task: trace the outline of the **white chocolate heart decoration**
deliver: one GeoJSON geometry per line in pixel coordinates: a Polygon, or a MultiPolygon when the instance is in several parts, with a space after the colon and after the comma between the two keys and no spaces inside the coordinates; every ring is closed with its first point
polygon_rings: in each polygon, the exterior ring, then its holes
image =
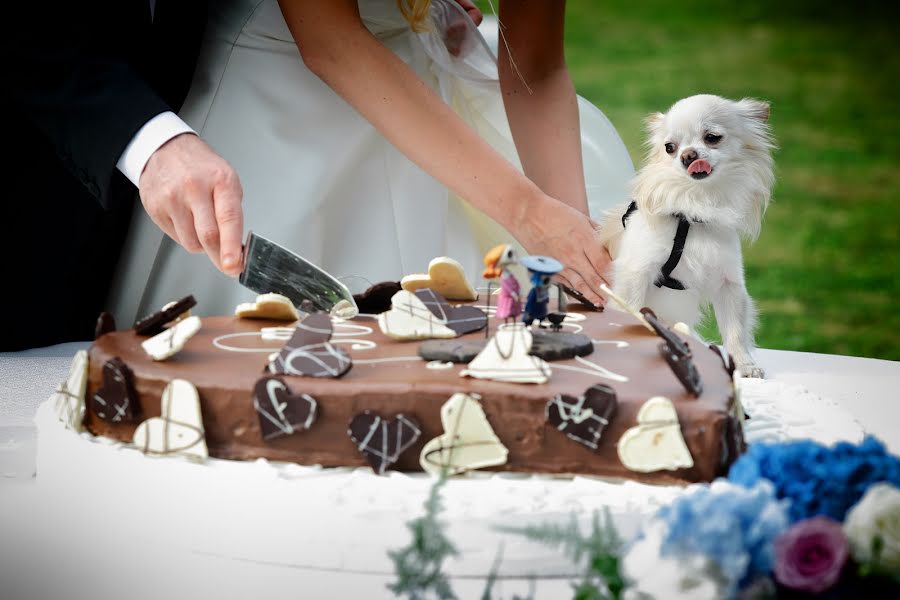
{"type": "Polygon", "coordinates": [[[61,383],[53,395],[55,410],[60,421],[64,423],[66,427],[74,431],[79,432],[83,430],[83,419],[85,412],[85,400],[88,370],[88,356],[86,351],[82,350],[76,353],[71,364],[66,381],[61,383]]]}
{"type": "Polygon", "coordinates": [[[541,358],[530,355],[532,344],[532,334],[522,322],[508,327],[501,327],[477,356],[468,364],[467,368],[461,371],[460,375],[474,378],[516,383],[546,383],[550,378],[551,370],[548,364],[541,358]]]}
{"type": "Polygon", "coordinates": [[[473,301],[477,299],[477,293],[467,279],[462,265],[457,261],[448,257],[438,257],[429,262],[428,274],[415,274],[402,277],[401,284],[403,289],[413,293],[418,290],[428,288],[436,292],[448,300],[473,301]]]}
{"type": "Polygon", "coordinates": [[[479,402],[480,396],[474,394],[456,393],[441,407],[441,419],[444,433],[425,444],[420,455],[420,464],[425,472],[438,476],[446,467],[448,476],[459,474],[470,470],[506,464],[508,451],[493,431],[479,402]]]}
{"type": "Polygon", "coordinates": [[[691,454],[684,441],[675,409],[670,399],[663,397],[653,397],[646,401],[639,410],[637,416],[638,425],[625,431],[619,440],[617,446],[619,458],[624,466],[633,471],[645,473],[662,470],[674,470],[693,467],[694,463],[691,454]]]}
{"type": "Polygon", "coordinates": [[[199,331],[201,324],[199,317],[191,316],[180,321],[168,329],[148,339],[141,344],[145,352],[154,360],[159,361],[166,360],[181,350],[189,339],[199,331]]]}
{"type": "Polygon", "coordinates": [[[241,318],[293,321],[299,320],[300,316],[297,310],[291,301],[286,297],[280,294],[275,293],[259,294],[254,302],[250,302],[238,304],[235,310],[235,316],[241,318]]]}
{"type": "Polygon", "coordinates": [[[389,337],[399,340],[415,340],[436,338],[447,339],[456,337],[458,333],[446,326],[445,321],[436,317],[414,293],[402,289],[391,298],[392,309],[378,315],[378,323],[382,332],[389,337]]]}
{"type": "Polygon", "coordinates": [[[174,455],[184,456],[197,460],[204,460],[209,456],[203,426],[198,392],[192,383],[182,379],[173,379],[163,391],[161,399],[161,416],[148,419],[139,424],[133,436],[133,443],[146,454],[159,456],[174,455]]]}

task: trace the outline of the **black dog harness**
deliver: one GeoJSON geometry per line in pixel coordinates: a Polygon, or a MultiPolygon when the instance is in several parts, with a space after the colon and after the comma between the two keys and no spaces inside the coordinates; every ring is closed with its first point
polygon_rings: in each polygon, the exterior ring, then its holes
{"type": "MultiPolygon", "coordinates": [[[[691,221],[680,213],[675,213],[673,216],[679,220],[671,252],[654,283],[656,287],[665,287],[676,290],[683,290],[687,288],[678,280],[672,277],[671,274],[678,264],[682,256],[691,221]]],[[[625,213],[622,217],[623,230],[626,226],[627,218],[633,213],[637,211],[637,205],[635,201],[631,201],[625,213]]],[[[697,224],[703,221],[694,220],[697,224]]]]}

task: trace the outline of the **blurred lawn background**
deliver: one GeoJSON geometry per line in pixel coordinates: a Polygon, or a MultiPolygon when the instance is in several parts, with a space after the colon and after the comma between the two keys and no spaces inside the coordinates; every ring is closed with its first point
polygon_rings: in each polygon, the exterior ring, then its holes
{"type": "MultiPolygon", "coordinates": [[[[756,344],[768,348],[863,356],[900,360],[900,278],[900,45],[897,27],[900,11],[889,3],[854,2],[841,5],[810,1],[638,0],[567,0],[566,58],[578,92],[602,109],[620,131],[637,168],[644,158],[642,120],[651,111],[663,111],[680,98],[699,93],[712,93],[734,98],[753,96],[772,102],[771,124],[780,148],[775,155],[777,183],[759,241],[745,249],[746,283],[761,312],[756,344]]],[[[701,332],[712,340],[719,337],[712,320],[701,332]]],[[[485,1],[483,11],[492,14],[485,1]]]]}

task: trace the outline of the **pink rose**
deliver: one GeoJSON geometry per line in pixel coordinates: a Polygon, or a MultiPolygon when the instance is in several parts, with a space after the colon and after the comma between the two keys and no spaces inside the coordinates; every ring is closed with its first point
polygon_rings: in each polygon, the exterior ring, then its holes
{"type": "Polygon", "coordinates": [[[841,524],[827,517],[819,516],[798,522],[774,541],[775,558],[774,571],[776,580],[785,587],[795,590],[817,594],[829,589],[839,581],[843,568],[847,561],[849,552],[848,543],[842,529],[841,524]]]}

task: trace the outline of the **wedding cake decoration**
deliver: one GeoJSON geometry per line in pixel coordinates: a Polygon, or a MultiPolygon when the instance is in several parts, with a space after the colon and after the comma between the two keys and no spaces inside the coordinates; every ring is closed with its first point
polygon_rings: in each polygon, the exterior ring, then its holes
{"type": "Polygon", "coordinates": [[[88,353],[82,349],[76,353],[71,364],[67,378],[57,389],[52,398],[57,416],[65,425],[69,429],[78,432],[83,431],[83,420],[86,412],[85,399],[88,380],[88,353]]]}
{"type": "Polygon", "coordinates": [[[402,289],[400,282],[382,282],[371,285],[362,293],[353,296],[359,310],[360,314],[369,314],[367,315],[379,314],[390,310],[392,297],[402,289]]]}
{"type": "Polygon", "coordinates": [[[421,429],[415,420],[400,413],[388,421],[372,411],[365,411],[352,418],[347,433],[356,445],[358,450],[366,459],[377,474],[382,475],[387,469],[398,461],[401,455],[417,441],[421,434],[421,429]]]}
{"type": "Polygon", "coordinates": [[[259,379],[254,387],[253,398],[255,408],[259,416],[260,429],[264,440],[270,440],[277,437],[291,435],[299,431],[309,430],[315,420],[318,402],[307,394],[293,394],[281,378],[276,376],[268,376],[259,379]]]}
{"type": "Polygon", "coordinates": [[[300,316],[297,310],[288,298],[280,294],[272,293],[258,295],[254,302],[242,303],[237,306],[235,310],[235,316],[243,318],[294,321],[299,320],[300,316]]]}
{"type": "Polygon", "coordinates": [[[378,315],[378,326],[384,334],[396,340],[418,340],[436,338],[447,339],[457,337],[457,332],[449,326],[447,320],[434,312],[425,304],[419,296],[419,292],[413,293],[402,289],[391,298],[392,309],[378,315]]]}
{"type": "Polygon", "coordinates": [[[200,330],[201,322],[199,318],[194,315],[176,323],[167,329],[141,343],[143,349],[154,361],[163,361],[170,358],[182,350],[189,339],[200,330]]]}
{"type": "Polygon", "coordinates": [[[190,295],[179,300],[168,303],[159,311],[151,314],[141,319],[135,323],[134,329],[139,335],[154,336],[160,333],[168,326],[185,317],[190,315],[190,309],[196,305],[196,301],[194,297],[190,295]]]}
{"type": "Polygon", "coordinates": [[[648,400],[641,407],[637,415],[637,425],[624,432],[617,445],[619,457],[625,467],[638,472],[650,472],[662,470],[674,470],[693,467],[694,463],[691,454],[684,441],[677,414],[672,401],[664,397],[655,397],[648,400]]]}
{"type": "Polygon", "coordinates": [[[514,383],[529,383],[542,384],[547,382],[551,375],[550,367],[544,360],[531,354],[532,340],[531,332],[523,323],[501,327],[485,347],[468,365],[459,375],[475,378],[514,383]]]}
{"type": "Polygon", "coordinates": [[[147,455],[161,456],[178,455],[197,460],[206,460],[208,454],[198,392],[193,384],[183,379],[173,379],[166,387],[162,394],[160,401],[161,416],[149,418],[138,425],[133,435],[133,443],[147,455]]]}
{"type": "Polygon", "coordinates": [[[279,352],[274,355],[269,364],[268,370],[273,373],[318,377],[342,377],[352,366],[352,360],[344,350],[336,347],[330,342],[333,331],[332,318],[325,313],[312,313],[298,323],[292,335],[279,352]]]}
{"type": "Polygon", "coordinates": [[[547,422],[565,434],[568,438],[593,450],[597,449],[603,432],[615,415],[618,407],[615,391],[609,385],[599,384],[589,388],[579,397],[561,394],[553,398],[546,406],[546,414],[547,422]]]}
{"type": "Polygon", "coordinates": [[[401,283],[402,288],[410,292],[414,292],[420,289],[430,289],[449,300],[466,301],[475,301],[478,295],[476,291],[467,279],[462,265],[457,261],[448,257],[438,257],[430,261],[427,274],[418,274],[408,275],[402,278],[401,283]]]}
{"type": "Polygon", "coordinates": [[[91,396],[92,410],[100,418],[114,423],[123,421],[130,422],[135,420],[137,409],[137,393],[135,389],[133,372],[120,358],[113,358],[105,362],[103,369],[103,385],[91,396]]]}
{"type": "Polygon", "coordinates": [[[456,393],[441,407],[441,422],[444,432],[426,443],[420,454],[420,464],[423,470],[434,475],[445,473],[449,476],[457,475],[473,470],[502,465],[507,462],[508,450],[494,432],[479,401],[481,397],[476,394],[456,393]]]}

